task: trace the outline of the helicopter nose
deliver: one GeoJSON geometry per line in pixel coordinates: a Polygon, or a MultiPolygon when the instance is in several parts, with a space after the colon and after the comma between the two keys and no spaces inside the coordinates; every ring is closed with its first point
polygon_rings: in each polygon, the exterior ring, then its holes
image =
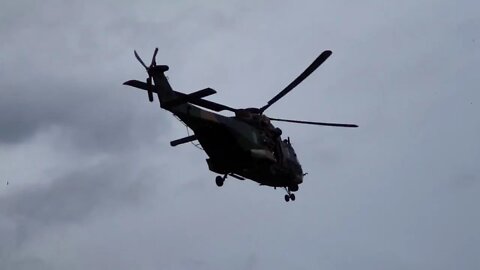
{"type": "Polygon", "coordinates": [[[303,181],[303,176],[301,173],[300,175],[296,175],[295,180],[295,181],[297,184],[301,184],[303,181]]]}

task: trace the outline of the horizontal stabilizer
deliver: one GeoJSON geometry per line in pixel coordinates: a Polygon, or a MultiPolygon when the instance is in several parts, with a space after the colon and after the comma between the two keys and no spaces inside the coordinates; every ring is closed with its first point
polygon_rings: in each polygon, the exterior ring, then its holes
{"type": "Polygon", "coordinates": [[[167,107],[171,107],[186,103],[193,103],[197,100],[199,100],[204,97],[215,94],[216,92],[214,89],[210,88],[206,88],[201,90],[194,92],[190,94],[183,94],[179,97],[173,100],[169,101],[164,105],[167,107]]]}
{"type": "Polygon", "coordinates": [[[187,96],[191,99],[197,99],[201,98],[218,93],[213,89],[211,88],[206,88],[189,94],[187,96]]]}
{"type": "MultiPolygon", "coordinates": [[[[236,112],[237,110],[228,106],[207,100],[201,98],[207,96],[217,93],[216,91],[210,88],[207,88],[202,90],[192,93],[188,95],[177,91],[172,91],[179,97],[170,102],[174,102],[167,105],[171,106],[176,105],[187,102],[191,103],[198,106],[218,112],[223,111],[227,111],[236,112]]],[[[148,91],[154,92],[158,94],[158,89],[154,86],[141,81],[135,80],[130,80],[123,83],[123,84],[141,89],[148,91]]]]}
{"type": "Polygon", "coordinates": [[[182,144],[186,143],[191,142],[197,139],[198,138],[194,135],[193,135],[186,137],[172,141],[171,140],[170,144],[172,147],[182,144]]]}

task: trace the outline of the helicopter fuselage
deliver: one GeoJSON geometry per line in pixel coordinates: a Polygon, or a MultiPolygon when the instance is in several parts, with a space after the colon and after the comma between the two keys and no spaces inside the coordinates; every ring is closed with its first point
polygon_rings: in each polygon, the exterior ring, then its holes
{"type": "Polygon", "coordinates": [[[288,187],[293,191],[298,190],[298,186],[303,180],[303,173],[293,148],[288,140],[282,140],[279,134],[272,134],[271,127],[262,127],[260,122],[250,122],[236,116],[228,117],[208,111],[190,104],[182,104],[167,109],[183,121],[195,134],[196,138],[208,156],[207,162],[210,170],[216,173],[226,175],[237,175],[254,181],[260,184],[275,187],[288,187]]]}

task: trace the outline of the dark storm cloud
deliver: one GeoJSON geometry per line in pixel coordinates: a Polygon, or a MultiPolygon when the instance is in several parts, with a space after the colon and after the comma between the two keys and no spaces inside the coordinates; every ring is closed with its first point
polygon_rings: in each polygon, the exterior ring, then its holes
{"type": "Polygon", "coordinates": [[[39,132],[54,128],[59,129],[66,140],[70,140],[79,149],[88,149],[100,151],[112,151],[125,150],[138,144],[137,139],[142,133],[145,140],[154,140],[162,132],[169,130],[169,121],[164,121],[165,117],[157,114],[157,108],[151,108],[150,114],[135,111],[135,104],[124,99],[117,97],[128,93],[126,88],[121,86],[121,82],[116,86],[93,82],[82,85],[74,85],[62,83],[43,83],[32,80],[30,85],[25,85],[21,83],[8,87],[2,93],[3,97],[0,101],[0,143],[20,143],[30,138],[39,132]]]}
{"type": "MultiPolygon", "coordinates": [[[[153,125],[149,124],[157,121],[162,122],[163,116],[154,115],[153,110],[135,110],[135,104],[128,96],[127,91],[133,91],[121,85],[123,81],[130,79],[127,72],[120,70],[119,61],[112,61],[112,55],[123,42],[121,33],[117,33],[120,41],[107,44],[102,42],[97,30],[75,23],[83,12],[74,13],[72,18],[64,24],[55,23],[64,19],[64,15],[54,13],[49,17],[52,11],[44,7],[43,12],[35,13],[13,23],[17,28],[4,28],[1,33],[5,38],[0,45],[3,52],[1,56],[4,63],[0,77],[1,98],[0,103],[0,143],[20,143],[30,138],[38,132],[51,128],[59,128],[69,138],[78,144],[78,148],[96,148],[103,151],[110,151],[116,149],[125,149],[135,143],[136,135],[147,127],[146,140],[154,138],[160,130],[158,125],[153,125]]],[[[140,71],[140,66],[136,64],[133,56],[127,58],[130,65],[140,71]]],[[[168,128],[168,122],[161,127],[164,133],[168,128]]],[[[100,28],[109,26],[100,23],[100,28]]]]}
{"type": "Polygon", "coordinates": [[[13,195],[0,198],[0,212],[4,218],[12,220],[17,226],[19,244],[31,234],[35,234],[47,227],[53,229],[62,224],[79,223],[94,211],[100,209],[106,205],[114,208],[120,208],[133,202],[139,202],[147,192],[149,184],[127,169],[124,162],[117,162],[107,161],[100,164],[69,173],[58,178],[47,184],[34,185],[13,195]]]}

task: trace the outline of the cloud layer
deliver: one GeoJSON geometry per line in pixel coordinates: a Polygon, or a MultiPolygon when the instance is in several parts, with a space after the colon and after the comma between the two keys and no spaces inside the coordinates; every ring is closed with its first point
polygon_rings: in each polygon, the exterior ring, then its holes
{"type": "Polygon", "coordinates": [[[476,208],[479,203],[480,116],[477,72],[480,61],[479,5],[470,1],[406,1],[394,4],[373,0],[360,3],[279,2],[209,1],[200,4],[195,1],[166,2],[150,1],[103,1],[86,4],[80,1],[17,2],[6,3],[0,11],[0,181],[0,193],[0,269],[294,269],[453,269],[479,269],[477,252],[480,248],[480,216],[476,208]],[[361,125],[357,130],[281,125],[284,134],[290,136],[308,175],[293,204],[284,204],[282,192],[246,182],[229,180],[218,190],[204,160],[205,154],[188,145],[172,149],[167,141],[184,136],[187,131],[170,114],[149,103],[145,93],[120,85],[128,79],[145,79],[144,71],[132,55],[136,48],[147,62],[155,46],[160,48],[157,62],[171,66],[168,75],[174,88],[188,93],[209,86],[220,92],[211,99],[236,107],[261,106],[295,77],[324,49],[333,49],[333,56],[305,82],[270,109],[268,115],[309,120],[351,122],[361,125]]]}

